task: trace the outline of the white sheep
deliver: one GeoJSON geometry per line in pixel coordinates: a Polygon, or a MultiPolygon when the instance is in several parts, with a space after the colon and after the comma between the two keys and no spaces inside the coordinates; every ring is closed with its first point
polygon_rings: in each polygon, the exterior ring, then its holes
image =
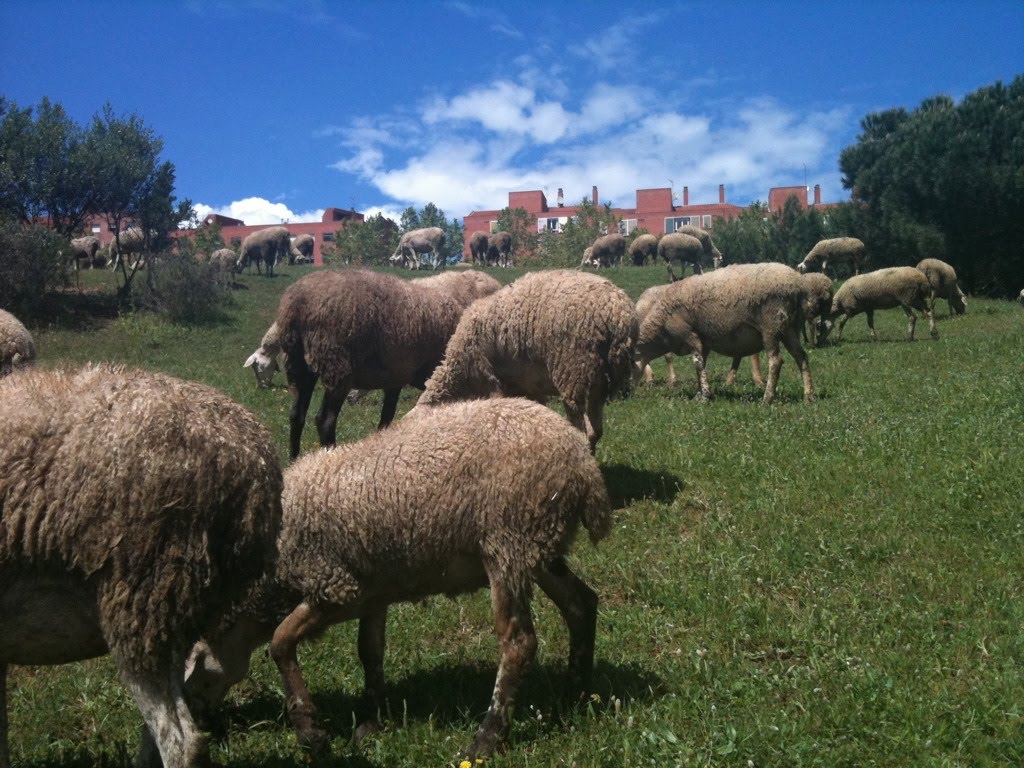
{"type": "Polygon", "coordinates": [[[930,311],[934,314],[936,300],[941,297],[947,301],[950,318],[954,312],[959,315],[967,312],[967,303],[966,298],[959,286],[955,269],[947,263],[939,259],[929,258],[919,262],[915,267],[923,272],[928,280],[931,290],[930,311]]]}
{"type": "Polygon", "coordinates": [[[913,310],[922,311],[928,319],[932,338],[937,340],[938,334],[933,314],[928,307],[931,290],[928,280],[922,272],[914,267],[891,267],[851,277],[836,291],[828,319],[833,322],[841,315],[836,336],[837,340],[841,339],[843,328],[848,320],[862,312],[866,314],[872,339],[877,340],[873,319],[875,310],[902,307],[908,318],[908,340],[913,340],[917,317],[913,310]]]}
{"type": "Polygon", "coordinates": [[[803,279],[807,288],[807,296],[804,306],[804,312],[805,324],[802,338],[813,346],[817,346],[819,334],[822,324],[830,311],[834,294],[832,281],[825,273],[810,272],[803,274],[803,279]]]}
{"type": "Polygon", "coordinates": [[[258,273],[262,274],[265,265],[267,276],[272,276],[275,264],[288,261],[291,248],[291,236],[287,228],[280,226],[273,226],[255,232],[249,235],[242,241],[239,251],[237,265],[237,271],[241,272],[245,268],[255,264],[258,273]]]}
{"type": "Polygon", "coordinates": [[[16,368],[28,365],[34,362],[37,352],[32,335],[22,323],[12,314],[0,308],[0,378],[9,374],[16,368]]]}
{"type": "Polygon", "coordinates": [[[800,273],[819,270],[824,273],[829,263],[844,261],[849,263],[854,275],[858,275],[860,266],[865,260],[865,247],[863,242],[857,238],[847,237],[820,240],[797,266],[800,273]]]}

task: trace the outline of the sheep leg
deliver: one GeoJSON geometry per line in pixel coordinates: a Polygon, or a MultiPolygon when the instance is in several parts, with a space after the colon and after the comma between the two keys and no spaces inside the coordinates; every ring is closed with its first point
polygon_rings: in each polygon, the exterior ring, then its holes
{"type": "Polygon", "coordinates": [[[693,270],[693,274],[703,274],[703,268],[701,262],[694,262],[692,266],[693,270]]]}
{"type": "Polygon", "coordinates": [[[689,340],[685,343],[693,349],[692,356],[695,367],[698,382],[699,392],[697,398],[698,400],[707,401],[712,399],[713,395],[708,380],[706,369],[706,361],[709,350],[706,347],[700,340],[695,338],[692,342],[689,340]]]}
{"type": "Polygon", "coordinates": [[[363,719],[353,735],[353,740],[357,743],[377,729],[381,711],[385,706],[385,693],[384,660],[387,606],[369,612],[360,617],[358,635],[358,655],[364,671],[364,692],[362,705],[366,712],[363,719]]]}
{"type": "Polygon", "coordinates": [[[804,398],[805,402],[812,402],[814,398],[813,386],[809,364],[809,358],[806,352],[800,343],[799,335],[792,329],[783,334],[782,341],[788,351],[794,359],[801,373],[803,384],[804,398]]]}
{"type": "MultiPolygon", "coordinates": [[[[937,339],[939,335],[936,325],[934,311],[925,310],[925,313],[929,321],[929,329],[930,335],[932,339],[937,339]]],[[[951,314],[952,317],[952,311],[951,314]]]]}
{"type": "Polygon", "coordinates": [[[467,759],[484,758],[493,754],[497,746],[506,739],[510,728],[514,699],[527,668],[535,656],[537,643],[530,607],[530,588],[516,589],[500,581],[495,573],[488,573],[491,581],[492,606],[500,656],[495,685],[489,708],[472,742],[462,754],[467,759]]]}
{"type": "Polygon", "coordinates": [[[667,364],[667,382],[668,386],[674,386],[676,382],[676,375],[674,367],[674,357],[672,353],[669,353],[664,356],[667,364]]]}
{"type": "Polygon", "coordinates": [[[384,429],[393,421],[396,411],[401,388],[384,389],[384,399],[382,409],[378,426],[378,430],[384,429]]]}
{"type": "Polygon", "coordinates": [[[7,697],[6,691],[7,669],[6,663],[0,663],[0,768],[9,768],[10,764],[8,740],[7,697]]]}
{"type": "Polygon", "coordinates": [[[537,583],[560,611],[569,632],[570,646],[567,673],[568,677],[567,690],[571,697],[582,698],[588,692],[592,673],[596,628],[598,599],[597,594],[568,568],[563,558],[558,558],[537,575],[537,583]]]}
{"type": "Polygon", "coordinates": [[[306,417],[317,379],[317,375],[304,366],[299,370],[288,370],[289,390],[293,399],[293,403],[290,415],[290,458],[295,459],[299,455],[302,433],[306,417]]]}
{"type": "Polygon", "coordinates": [[[134,699],[143,717],[149,736],[144,735],[136,761],[138,766],[159,765],[157,752],[164,768],[190,768],[208,763],[206,739],[194,721],[185,699],[183,681],[184,664],[171,662],[169,674],[162,678],[159,674],[149,676],[135,672],[120,664],[120,675],[134,699]]]}
{"type": "Polygon", "coordinates": [[[765,386],[764,378],[763,378],[759,354],[752,354],[750,358],[751,373],[754,384],[760,388],[765,386]]]}
{"type": "Polygon", "coordinates": [[[766,349],[768,353],[768,378],[763,399],[763,403],[767,404],[773,401],[783,361],[779,347],[778,339],[773,339],[770,344],[766,344],[766,349]]]}
{"type": "Polygon", "coordinates": [[[297,660],[297,645],[304,638],[324,629],[327,623],[322,612],[304,601],[284,619],[274,632],[270,647],[270,651],[281,676],[289,718],[296,732],[298,741],[301,746],[317,751],[326,750],[329,744],[329,735],[316,723],[316,710],[297,660]]]}
{"type": "Polygon", "coordinates": [[[742,356],[733,356],[730,369],[726,376],[725,383],[728,386],[732,386],[735,382],[739,366],[742,360],[742,356]]]}
{"type": "Polygon", "coordinates": [[[338,416],[351,387],[343,386],[335,389],[325,389],[320,408],[316,417],[316,424],[320,442],[323,447],[333,446],[336,442],[336,428],[338,416]]]}
{"type": "Polygon", "coordinates": [[[877,335],[874,326],[873,318],[874,316],[874,312],[871,308],[865,311],[870,332],[873,341],[877,341],[877,335]]]}
{"type": "Polygon", "coordinates": [[[836,340],[837,342],[841,340],[842,335],[844,327],[850,316],[847,314],[843,314],[842,318],[840,318],[837,329],[836,340]]]}

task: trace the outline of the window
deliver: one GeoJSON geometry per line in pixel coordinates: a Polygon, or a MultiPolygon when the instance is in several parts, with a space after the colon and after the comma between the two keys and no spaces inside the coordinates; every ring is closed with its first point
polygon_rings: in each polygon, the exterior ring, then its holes
{"type": "Polygon", "coordinates": [[[554,217],[550,218],[539,218],[537,221],[538,227],[537,232],[551,232],[556,233],[561,232],[563,227],[568,221],[568,217],[554,217]]]}
{"type": "Polygon", "coordinates": [[[625,219],[619,222],[619,231],[622,235],[627,236],[631,234],[637,227],[637,219],[625,219]]]}
{"type": "Polygon", "coordinates": [[[333,242],[335,238],[334,233],[325,233],[321,236],[324,242],[333,242]]]}
{"type": "Polygon", "coordinates": [[[489,232],[492,234],[498,231],[497,226],[497,221],[495,220],[489,222],[489,232]]]}
{"type": "Polygon", "coordinates": [[[712,225],[712,219],[711,215],[705,215],[702,217],[703,223],[703,228],[710,228],[712,225]]]}
{"type": "MultiPolygon", "coordinates": [[[[701,227],[702,225],[702,216],[696,216],[672,217],[665,219],[665,230],[666,234],[675,232],[681,227],[686,225],[701,227]]],[[[706,228],[711,226],[711,216],[706,214],[703,218],[704,224],[702,226],[706,228]]]]}
{"type": "Polygon", "coordinates": [[[101,228],[102,229],[100,225],[94,225],[91,227],[91,231],[93,235],[97,235],[101,232],[101,228]]]}

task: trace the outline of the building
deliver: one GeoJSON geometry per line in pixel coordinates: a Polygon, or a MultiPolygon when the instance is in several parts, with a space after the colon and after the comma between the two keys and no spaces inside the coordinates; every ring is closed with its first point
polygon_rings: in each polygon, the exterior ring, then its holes
{"type": "MultiPolygon", "coordinates": [[[[314,264],[323,264],[322,248],[333,241],[334,234],[349,223],[364,221],[364,215],[353,210],[334,208],[327,208],[324,213],[320,222],[283,223],[279,225],[288,229],[293,239],[302,234],[311,234],[314,238],[314,264]]],[[[246,236],[276,224],[247,224],[240,220],[218,214],[209,214],[201,221],[201,226],[220,225],[222,238],[227,246],[236,248],[246,236]]],[[[114,235],[103,216],[94,216],[86,224],[87,231],[98,238],[104,247],[113,240],[114,235]]],[[[174,236],[184,236],[189,234],[192,230],[176,230],[174,236]]]]}
{"type": "MultiPolygon", "coordinates": [[[[621,218],[623,234],[628,234],[640,226],[655,235],[674,232],[680,226],[691,224],[712,230],[716,221],[736,219],[746,208],[726,202],[725,184],[719,186],[718,203],[690,203],[688,187],[683,187],[681,205],[674,202],[672,188],[641,189],[635,191],[635,208],[611,208],[612,213],[621,218]]],[[[542,190],[510,192],[508,196],[508,208],[522,208],[537,219],[537,231],[558,232],[578,210],[578,206],[565,206],[563,190],[559,188],[556,205],[551,208],[542,190]]],[[[464,218],[464,259],[470,259],[469,240],[475,231],[495,232],[500,210],[473,211],[464,218]]],[[[788,197],[795,197],[803,210],[808,208],[808,191],[806,186],[792,187],[776,187],[769,190],[768,207],[771,212],[780,211],[788,197]]],[[[822,203],[820,185],[814,185],[813,207],[827,208],[835,204],[822,203]]],[[[592,203],[598,205],[598,187],[592,186],[592,203]]]]}

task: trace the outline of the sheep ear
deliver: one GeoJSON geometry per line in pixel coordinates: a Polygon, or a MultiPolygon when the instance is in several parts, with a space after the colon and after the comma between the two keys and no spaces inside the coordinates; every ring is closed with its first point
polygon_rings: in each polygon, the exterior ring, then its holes
{"type": "Polygon", "coordinates": [[[243,368],[251,367],[255,365],[258,360],[259,354],[259,350],[255,351],[257,352],[252,353],[243,365],[243,368]]]}

